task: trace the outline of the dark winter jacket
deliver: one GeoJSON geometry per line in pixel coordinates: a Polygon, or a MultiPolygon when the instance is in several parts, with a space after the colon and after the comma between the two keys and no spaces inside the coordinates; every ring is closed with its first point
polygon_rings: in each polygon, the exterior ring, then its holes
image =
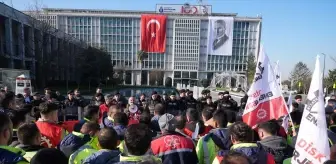
{"type": "Polygon", "coordinates": [[[109,117],[105,117],[102,121],[102,122],[100,126],[102,128],[113,128],[114,124],[113,119],[109,117]]]}
{"type": "Polygon", "coordinates": [[[182,104],[180,100],[168,100],[166,103],[166,113],[167,113],[171,114],[175,116],[181,114],[184,109],[185,111],[185,106],[182,104]]]}
{"type": "Polygon", "coordinates": [[[156,139],[153,140],[151,144],[151,149],[154,155],[160,158],[161,158],[163,164],[194,164],[198,163],[198,159],[195,151],[195,147],[193,141],[189,138],[184,137],[182,134],[175,132],[167,132],[162,135],[156,139]]]}
{"type": "Polygon", "coordinates": [[[160,117],[159,115],[154,115],[156,116],[152,117],[151,122],[151,128],[152,130],[157,132],[161,132],[161,131],[158,121],[160,117]]]}
{"type": "Polygon", "coordinates": [[[77,150],[82,146],[91,140],[91,138],[89,135],[85,135],[74,131],[63,138],[59,145],[59,149],[69,158],[71,154],[75,152],[77,150]]]}
{"type": "Polygon", "coordinates": [[[124,137],[127,127],[122,125],[117,125],[113,127],[116,132],[117,132],[119,139],[120,140],[124,140],[124,137]]]}
{"type": "MultiPolygon", "coordinates": [[[[274,157],[270,154],[265,151],[260,145],[253,143],[241,143],[239,144],[234,145],[231,147],[231,151],[239,152],[240,153],[244,154],[248,157],[249,157],[252,163],[253,164],[267,164],[275,162],[274,161],[274,157]],[[272,160],[273,162],[271,162],[272,160]]],[[[225,156],[224,157],[225,159],[225,156]]]]}
{"type": "Polygon", "coordinates": [[[186,99],[186,106],[187,110],[189,108],[197,109],[197,100],[193,98],[195,97],[191,96],[188,96],[186,99]]]}
{"type": "Polygon", "coordinates": [[[83,164],[99,164],[116,163],[120,161],[120,151],[118,149],[114,150],[111,150],[103,149],[96,152],[94,153],[84,160],[83,164]]]}
{"type": "Polygon", "coordinates": [[[276,136],[270,136],[260,141],[259,143],[263,148],[265,151],[273,155],[276,163],[278,164],[282,164],[284,159],[292,157],[294,149],[290,146],[288,145],[286,140],[282,137],[276,136]]]}
{"type": "Polygon", "coordinates": [[[80,132],[80,131],[82,127],[86,122],[91,121],[89,119],[85,118],[79,121],[79,122],[74,125],[74,130],[72,131],[80,132]]]}
{"type": "Polygon", "coordinates": [[[197,123],[198,123],[199,127],[199,131],[198,134],[202,136],[204,135],[202,135],[205,131],[205,127],[203,122],[189,121],[191,122],[187,122],[184,129],[184,133],[188,135],[190,137],[192,137],[192,135],[195,131],[197,123]]]}

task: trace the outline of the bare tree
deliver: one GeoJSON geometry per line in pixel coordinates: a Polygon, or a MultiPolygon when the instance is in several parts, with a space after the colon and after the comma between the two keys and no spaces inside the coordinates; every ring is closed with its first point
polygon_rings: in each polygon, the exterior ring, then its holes
{"type": "Polygon", "coordinates": [[[301,62],[298,62],[294,67],[293,71],[290,74],[290,80],[294,82],[295,85],[293,87],[297,89],[301,90],[305,93],[307,93],[309,88],[312,74],[310,70],[305,63],[301,62]],[[298,85],[300,84],[301,86],[298,85]],[[298,88],[301,87],[303,88],[298,88]]]}

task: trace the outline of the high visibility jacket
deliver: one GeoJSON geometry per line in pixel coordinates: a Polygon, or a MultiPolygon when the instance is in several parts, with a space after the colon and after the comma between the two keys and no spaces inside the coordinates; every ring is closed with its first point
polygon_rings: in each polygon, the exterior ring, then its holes
{"type": "Polygon", "coordinates": [[[38,151],[33,151],[29,152],[25,152],[27,153],[23,156],[29,163],[30,161],[33,157],[34,157],[37,152],[38,151]]]}
{"type": "MultiPolygon", "coordinates": [[[[252,163],[253,164],[275,164],[275,162],[274,157],[270,154],[266,152],[260,147],[257,144],[253,143],[239,143],[241,144],[236,144],[231,147],[231,151],[239,152],[240,153],[244,154],[249,157],[252,163]]],[[[225,158],[225,154],[221,155],[217,155],[212,164],[220,164],[223,159],[225,158]]]]}
{"type": "Polygon", "coordinates": [[[219,129],[214,129],[210,131],[210,133],[201,138],[198,142],[196,148],[199,164],[211,164],[212,162],[215,158],[217,154],[220,150],[229,150],[232,144],[226,128],[217,128],[219,129]]]}
{"type": "Polygon", "coordinates": [[[42,142],[41,145],[45,147],[52,148],[56,148],[56,147],[60,142],[62,140],[66,133],[66,130],[61,126],[55,123],[50,122],[46,121],[40,121],[40,120],[36,122],[36,124],[41,134],[41,138],[42,142]]]}
{"type": "MultiPolygon", "coordinates": [[[[142,162],[144,162],[149,161],[147,162],[153,161],[157,164],[162,164],[162,162],[160,158],[157,158],[153,156],[146,156],[148,155],[142,156],[124,156],[124,155],[120,157],[120,162],[117,164],[136,164],[142,162]]],[[[113,163],[109,163],[107,164],[111,164],[113,163]]]]}
{"type": "Polygon", "coordinates": [[[91,155],[96,152],[100,149],[98,145],[98,139],[97,137],[93,137],[89,142],[82,146],[70,156],[69,160],[69,164],[82,164],[82,161],[83,163],[85,159],[91,155]]]}
{"type": "Polygon", "coordinates": [[[25,151],[21,149],[8,146],[0,146],[0,163],[11,164],[29,164],[29,163],[23,156],[25,153],[25,151]]]}

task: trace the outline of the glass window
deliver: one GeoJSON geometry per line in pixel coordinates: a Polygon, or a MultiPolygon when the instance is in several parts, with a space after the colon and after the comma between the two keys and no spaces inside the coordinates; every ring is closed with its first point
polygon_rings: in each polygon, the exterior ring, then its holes
{"type": "Polygon", "coordinates": [[[189,78],[189,72],[182,72],[182,78],[189,78]]]}
{"type": "Polygon", "coordinates": [[[175,71],[174,74],[174,78],[181,78],[181,72],[179,71],[175,71]]]}

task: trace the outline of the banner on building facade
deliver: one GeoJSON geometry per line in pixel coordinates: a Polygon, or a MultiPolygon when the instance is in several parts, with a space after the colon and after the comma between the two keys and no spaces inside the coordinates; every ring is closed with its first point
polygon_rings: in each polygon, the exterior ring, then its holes
{"type": "Polygon", "coordinates": [[[233,37],[234,19],[233,17],[209,17],[208,34],[208,53],[212,55],[218,55],[231,56],[232,54],[233,37]]]}
{"type": "Polygon", "coordinates": [[[141,50],[147,52],[164,53],[166,48],[166,26],[167,16],[163,15],[147,14],[143,14],[145,15],[141,15],[141,50]]]}
{"type": "Polygon", "coordinates": [[[156,7],[156,13],[164,14],[168,14],[173,13],[177,14],[196,15],[208,15],[212,13],[212,6],[210,5],[191,5],[187,3],[185,4],[157,4],[156,7]]]}

